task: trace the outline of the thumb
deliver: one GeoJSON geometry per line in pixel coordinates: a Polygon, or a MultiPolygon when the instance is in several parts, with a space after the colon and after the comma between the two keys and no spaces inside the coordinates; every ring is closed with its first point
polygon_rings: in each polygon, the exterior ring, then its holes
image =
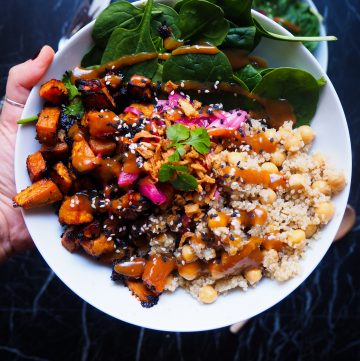
{"type": "Polygon", "coordinates": [[[33,60],[29,60],[21,64],[16,65],[10,69],[6,89],[6,96],[10,99],[20,103],[25,104],[31,89],[43,76],[52,62],[54,57],[54,50],[49,46],[44,46],[37,57],[33,60]]]}

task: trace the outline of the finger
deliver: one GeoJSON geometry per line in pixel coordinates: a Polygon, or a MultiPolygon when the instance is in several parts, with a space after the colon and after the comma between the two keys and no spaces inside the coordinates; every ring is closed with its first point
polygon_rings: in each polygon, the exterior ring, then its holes
{"type": "Polygon", "coordinates": [[[44,46],[35,60],[29,60],[21,64],[15,66],[10,69],[6,89],[6,96],[10,99],[19,103],[25,104],[31,89],[44,75],[52,62],[54,57],[54,50],[49,46],[44,46]]]}

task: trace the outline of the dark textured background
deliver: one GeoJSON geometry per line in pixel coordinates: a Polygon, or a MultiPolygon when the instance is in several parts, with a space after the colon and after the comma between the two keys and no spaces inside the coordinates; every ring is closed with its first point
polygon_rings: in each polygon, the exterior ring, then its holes
{"type": "MultiPolygon", "coordinates": [[[[69,290],[50,270],[36,250],[17,256],[0,268],[0,360],[155,360],[295,360],[318,361],[334,360],[359,361],[360,356],[359,237],[359,219],[356,227],[344,240],[332,246],[320,265],[301,287],[279,304],[253,319],[235,336],[226,328],[208,332],[183,334],[157,332],[138,328],[111,318],[85,303],[69,290]]],[[[0,0],[0,95],[4,92],[7,73],[10,66],[31,57],[45,42],[55,47],[63,29],[80,0],[0,0]]],[[[317,0],[316,4],[325,16],[329,33],[337,35],[340,41],[330,44],[329,74],[338,92],[346,113],[351,132],[354,164],[358,164],[360,141],[357,132],[360,120],[360,107],[358,82],[360,78],[360,0],[317,0]]],[[[359,169],[355,165],[350,202],[360,211],[359,169]]]]}

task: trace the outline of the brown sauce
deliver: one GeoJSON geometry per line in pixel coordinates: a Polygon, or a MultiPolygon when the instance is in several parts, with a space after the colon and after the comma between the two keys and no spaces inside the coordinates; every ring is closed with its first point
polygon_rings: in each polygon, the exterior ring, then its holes
{"type": "Polygon", "coordinates": [[[235,182],[237,178],[240,178],[239,183],[262,185],[269,188],[274,189],[278,187],[286,188],[286,180],[284,175],[280,173],[271,173],[265,170],[243,169],[235,168],[235,172],[233,171],[234,167],[227,166],[229,167],[225,167],[223,171],[224,175],[228,174],[229,176],[231,173],[235,182]]]}
{"type": "Polygon", "coordinates": [[[176,55],[193,54],[207,54],[212,55],[217,54],[221,51],[219,49],[213,46],[195,45],[193,46],[187,46],[178,48],[173,51],[172,50],[172,55],[176,55]]]}
{"type": "Polygon", "coordinates": [[[267,63],[266,60],[258,56],[249,55],[249,54],[246,50],[236,49],[226,49],[228,50],[224,50],[224,52],[228,58],[231,65],[234,70],[237,70],[249,64],[250,64],[256,67],[265,68],[267,67],[267,63]]]}
{"type": "Polygon", "coordinates": [[[91,69],[79,67],[75,67],[71,78],[72,84],[76,80],[80,78],[85,79],[90,79],[99,78],[108,70],[115,69],[119,69],[136,64],[138,63],[158,58],[158,53],[143,53],[145,52],[137,54],[124,56],[116,60],[107,63],[100,66],[96,68],[91,69]]]}
{"type": "Polygon", "coordinates": [[[270,140],[265,134],[266,133],[262,132],[257,134],[249,135],[244,137],[244,142],[249,145],[251,146],[251,150],[257,153],[264,151],[268,153],[272,153],[276,151],[276,146],[275,142],[270,140]]]}
{"type": "Polygon", "coordinates": [[[128,152],[128,157],[127,157],[124,159],[123,170],[125,173],[132,173],[139,174],[141,171],[140,167],[139,169],[136,163],[136,155],[132,153],[128,152]]]}
{"type": "Polygon", "coordinates": [[[169,38],[164,39],[163,45],[166,50],[173,50],[183,45],[184,43],[184,41],[178,40],[171,37],[167,37],[169,38]]]}

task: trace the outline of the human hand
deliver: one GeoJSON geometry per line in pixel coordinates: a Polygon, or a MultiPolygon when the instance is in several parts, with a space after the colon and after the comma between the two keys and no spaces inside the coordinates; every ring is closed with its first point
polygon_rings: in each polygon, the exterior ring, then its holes
{"type": "Polygon", "coordinates": [[[0,161],[2,173],[0,179],[0,263],[6,259],[11,253],[27,249],[32,246],[32,240],[26,228],[20,209],[13,208],[12,198],[16,193],[14,175],[14,157],[16,135],[18,127],[16,121],[21,118],[22,111],[22,107],[13,103],[25,104],[31,89],[43,76],[52,62],[54,56],[54,52],[52,48],[48,46],[44,46],[36,58],[15,66],[10,69],[6,88],[6,98],[11,100],[5,101],[0,118],[0,142],[1,146],[0,161]]]}

